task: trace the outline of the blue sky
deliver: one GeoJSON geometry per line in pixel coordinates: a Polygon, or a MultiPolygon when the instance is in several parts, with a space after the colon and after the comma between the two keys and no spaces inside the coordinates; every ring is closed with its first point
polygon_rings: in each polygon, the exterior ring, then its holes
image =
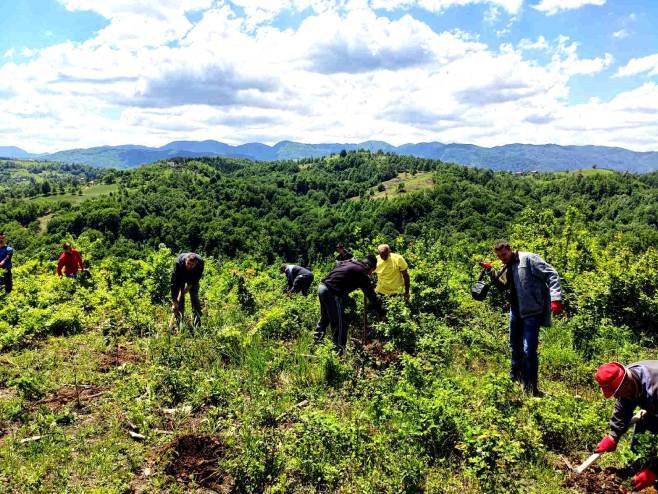
{"type": "Polygon", "coordinates": [[[308,142],[356,142],[378,138],[396,144],[421,141],[464,142],[488,146],[514,142],[615,145],[640,150],[658,150],[658,2],[650,0],[272,0],[265,2],[252,0],[0,0],[0,145],[16,145],[35,152],[97,145],[135,143],[159,146],[174,139],[215,139],[231,143],[257,141],[271,143],[286,139],[308,142]]]}

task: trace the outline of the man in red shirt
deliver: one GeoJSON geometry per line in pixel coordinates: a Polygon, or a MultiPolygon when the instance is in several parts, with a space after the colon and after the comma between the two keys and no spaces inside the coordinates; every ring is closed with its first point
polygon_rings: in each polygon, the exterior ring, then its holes
{"type": "Polygon", "coordinates": [[[63,244],[63,251],[59,257],[57,268],[57,274],[61,279],[63,271],[66,276],[72,278],[77,278],[78,271],[84,271],[84,264],[80,253],[75,249],[73,249],[70,243],[67,242],[63,244]]]}

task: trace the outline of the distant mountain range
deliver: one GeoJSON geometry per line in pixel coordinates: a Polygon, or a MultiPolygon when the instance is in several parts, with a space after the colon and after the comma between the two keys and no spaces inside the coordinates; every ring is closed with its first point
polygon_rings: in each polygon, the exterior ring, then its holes
{"type": "Polygon", "coordinates": [[[264,161],[294,159],[325,156],[345,150],[367,149],[374,152],[381,151],[499,170],[520,171],[559,171],[594,167],[605,168],[619,171],[648,172],[658,170],[658,152],[636,152],[621,148],[598,146],[575,146],[512,144],[489,148],[466,144],[446,144],[431,142],[394,146],[382,141],[369,141],[353,144],[307,144],[289,141],[282,141],[273,146],[259,143],[251,143],[234,146],[212,140],[200,141],[176,141],[158,148],[135,145],[108,146],[61,151],[49,154],[32,154],[16,147],[0,147],[0,157],[44,160],[83,164],[99,167],[132,168],[144,164],[175,157],[225,156],[264,161]]]}

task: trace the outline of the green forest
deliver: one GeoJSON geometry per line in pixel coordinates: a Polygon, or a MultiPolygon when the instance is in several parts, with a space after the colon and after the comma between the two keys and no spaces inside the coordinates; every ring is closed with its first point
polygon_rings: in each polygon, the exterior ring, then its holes
{"type": "Polygon", "coordinates": [[[172,159],[125,171],[43,162],[0,161],[0,226],[14,250],[14,292],[0,298],[0,492],[145,493],[149,492],[292,493],[499,493],[630,492],[630,477],[623,475],[623,466],[656,455],[655,443],[631,453],[626,436],[615,453],[606,454],[588,476],[576,479],[569,471],[587,457],[606,433],[614,401],[605,400],[593,376],[598,366],[609,361],[629,363],[658,356],[658,173],[637,174],[595,170],[572,173],[513,174],[379,152],[346,151],[323,158],[266,162],[224,158],[172,159]],[[504,295],[493,289],[483,303],[471,299],[470,288],[479,275],[478,260],[496,261],[492,246],[504,238],[516,249],[539,254],[560,273],[565,311],[540,333],[540,398],[530,396],[509,379],[508,312],[504,295]],[[334,248],[339,241],[361,258],[385,242],[407,259],[411,281],[410,303],[391,301],[385,320],[369,314],[359,291],[348,313],[350,338],[345,356],[336,356],[328,339],[314,346],[312,334],[320,315],[316,284],[334,267],[334,248]],[[205,257],[205,273],[201,280],[202,326],[171,330],[169,282],[176,254],[194,251],[205,257]],[[316,278],[309,297],[283,295],[285,280],[278,270],[283,261],[312,268],[316,278]],[[77,280],[55,277],[56,261],[66,240],[81,251],[89,271],[77,280]]]}

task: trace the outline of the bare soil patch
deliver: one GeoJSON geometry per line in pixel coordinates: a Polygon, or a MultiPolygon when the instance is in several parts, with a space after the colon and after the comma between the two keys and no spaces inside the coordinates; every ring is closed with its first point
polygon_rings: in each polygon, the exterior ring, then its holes
{"type": "Polygon", "coordinates": [[[167,463],[165,467],[165,473],[171,475],[184,484],[192,483],[222,493],[229,493],[232,486],[232,481],[230,477],[222,473],[219,469],[219,461],[225,453],[226,448],[222,440],[219,436],[203,434],[191,434],[176,437],[166,449],[163,458],[167,458],[167,463]]]}
{"type": "Polygon", "coordinates": [[[99,368],[100,372],[108,372],[113,368],[128,363],[140,363],[144,361],[144,357],[141,355],[122,346],[119,346],[118,348],[104,354],[99,368]]]}
{"type": "Polygon", "coordinates": [[[54,411],[58,410],[70,403],[81,404],[88,402],[97,398],[104,394],[108,390],[107,386],[82,385],[78,386],[65,386],[59,389],[45,398],[36,402],[35,405],[44,405],[54,411]]]}
{"type": "Polygon", "coordinates": [[[387,350],[381,340],[374,339],[367,342],[363,347],[364,352],[375,365],[379,367],[385,367],[395,363],[401,358],[399,352],[387,350]]]}
{"type": "Polygon", "coordinates": [[[624,494],[633,492],[630,486],[630,482],[627,482],[631,475],[629,471],[612,467],[602,468],[595,465],[590,468],[578,476],[574,475],[570,476],[565,482],[565,487],[575,488],[587,493],[608,494],[624,494]]]}

